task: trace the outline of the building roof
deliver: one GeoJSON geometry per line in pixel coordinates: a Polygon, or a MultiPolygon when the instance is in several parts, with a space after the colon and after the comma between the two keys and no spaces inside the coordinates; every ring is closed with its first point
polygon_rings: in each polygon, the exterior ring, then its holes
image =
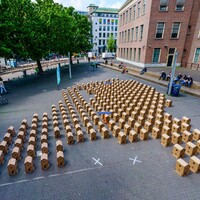
{"type": "Polygon", "coordinates": [[[94,4],[91,4],[87,7],[99,7],[94,4]]]}
{"type": "Polygon", "coordinates": [[[119,11],[119,12],[131,2],[133,1],[131,0],[126,0],[126,1],[118,11],[119,11]]]}
{"type": "Polygon", "coordinates": [[[118,10],[120,9],[113,8],[109,8],[101,7],[96,9],[92,12],[95,13],[109,13],[118,14],[118,10]]]}

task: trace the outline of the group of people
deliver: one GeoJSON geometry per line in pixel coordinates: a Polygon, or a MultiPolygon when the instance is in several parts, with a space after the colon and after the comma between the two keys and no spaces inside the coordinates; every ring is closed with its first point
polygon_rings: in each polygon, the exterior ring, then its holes
{"type": "MultiPolygon", "coordinates": [[[[175,83],[178,83],[185,86],[191,87],[191,86],[193,83],[193,79],[190,75],[186,75],[185,73],[184,77],[180,72],[174,80],[175,83]]],[[[162,71],[160,76],[159,79],[160,80],[165,80],[169,81],[171,77],[171,71],[167,76],[166,72],[162,71]]]]}
{"type": "Polygon", "coordinates": [[[7,91],[4,84],[3,80],[0,76],[0,95],[5,94],[3,93],[7,93],[7,91]]]}

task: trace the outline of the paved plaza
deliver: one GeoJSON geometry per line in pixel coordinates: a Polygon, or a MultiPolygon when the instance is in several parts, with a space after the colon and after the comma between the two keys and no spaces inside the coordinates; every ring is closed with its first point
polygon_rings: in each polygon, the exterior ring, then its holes
{"type": "MultiPolygon", "coordinates": [[[[46,72],[40,76],[33,75],[23,79],[14,80],[7,84],[9,93],[5,97],[9,99],[9,104],[0,107],[0,140],[1,142],[9,126],[13,125],[17,133],[23,119],[27,119],[30,126],[34,113],[39,114],[39,120],[36,151],[37,155],[34,160],[35,170],[29,174],[25,174],[24,160],[28,143],[29,134],[26,135],[26,141],[21,155],[21,159],[18,163],[18,173],[13,176],[8,176],[7,163],[10,158],[14,143],[9,146],[9,151],[5,158],[4,164],[0,165],[0,195],[2,200],[23,199],[66,199],[79,199],[83,200],[92,199],[96,200],[105,199],[161,199],[165,200],[172,199],[189,199],[194,200],[199,199],[200,193],[200,175],[190,172],[189,176],[181,177],[175,171],[176,158],[171,154],[173,146],[165,147],[160,144],[160,139],[154,139],[150,137],[145,141],[138,140],[137,142],[132,143],[127,140],[126,144],[120,145],[115,137],[109,132],[109,139],[102,139],[101,135],[97,130],[97,140],[91,141],[81,120],[79,118],[80,125],[84,133],[84,143],[78,143],[77,141],[72,145],[68,145],[66,141],[65,131],[62,122],[62,118],[59,108],[59,101],[65,102],[62,93],[63,88],[67,94],[67,88],[77,84],[87,83],[115,78],[119,78],[119,80],[134,80],[153,87],[160,93],[166,94],[166,87],[155,84],[135,77],[127,74],[123,74],[103,67],[98,67],[96,71],[90,71],[88,62],[72,66],[72,79],[69,80],[68,67],[61,67],[61,84],[58,91],[56,83],[56,73],[55,69],[46,72]],[[49,135],[48,140],[49,154],[48,154],[50,166],[48,170],[42,170],[40,162],[41,148],[40,142],[42,127],[42,114],[47,111],[49,118],[49,135]],[[57,167],[56,158],[56,140],[54,136],[52,121],[52,114],[51,107],[54,103],[57,109],[59,125],[61,132],[61,140],[64,148],[65,166],[61,168],[57,167]]],[[[165,111],[180,119],[184,116],[191,118],[191,130],[196,129],[200,129],[200,99],[196,97],[181,93],[179,97],[166,96],[166,99],[172,100],[173,106],[165,109],[165,111]]],[[[89,104],[90,98],[94,98],[94,95],[90,95],[84,90],[78,91],[89,104]]],[[[186,155],[183,160],[189,162],[190,157],[186,155]]],[[[195,155],[200,159],[200,154],[195,155]]],[[[30,133],[30,127],[27,132],[30,133]]],[[[185,146],[185,143],[180,144],[185,146]]]]}

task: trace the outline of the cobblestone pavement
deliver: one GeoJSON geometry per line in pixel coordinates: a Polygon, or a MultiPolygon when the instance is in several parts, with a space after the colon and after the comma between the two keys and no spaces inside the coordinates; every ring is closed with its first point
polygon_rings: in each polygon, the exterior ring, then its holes
{"type": "MultiPolygon", "coordinates": [[[[0,106],[0,140],[9,126],[13,125],[17,131],[23,118],[26,118],[30,124],[34,113],[38,113],[39,117],[38,136],[36,151],[40,154],[41,121],[43,112],[47,112],[50,116],[49,127],[49,156],[50,168],[45,171],[41,169],[39,155],[34,159],[35,171],[30,174],[25,174],[24,165],[28,136],[26,138],[25,147],[22,153],[22,158],[18,163],[19,173],[14,176],[9,176],[7,172],[7,163],[10,157],[11,151],[6,155],[4,164],[0,166],[0,195],[2,200],[27,199],[79,199],[83,200],[92,199],[161,199],[165,200],[172,199],[199,199],[200,193],[199,189],[200,181],[199,174],[191,174],[185,177],[180,177],[175,171],[175,165],[176,159],[171,155],[172,147],[164,147],[160,144],[160,140],[150,139],[146,141],[139,141],[135,143],[128,143],[124,145],[119,145],[116,138],[112,136],[108,139],[102,139],[98,132],[96,141],[90,141],[87,133],[84,131],[85,142],[72,145],[66,145],[65,131],[63,130],[61,116],[59,115],[59,123],[61,131],[61,137],[64,147],[64,153],[66,164],[63,168],[58,168],[56,164],[56,156],[55,141],[51,117],[51,105],[55,104],[58,109],[58,101],[63,100],[61,90],[78,83],[89,83],[90,81],[103,80],[110,78],[129,79],[133,79],[156,88],[158,92],[166,93],[165,87],[124,74],[104,68],[99,67],[97,71],[91,72],[87,63],[72,66],[72,79],[69,79],[68,68],[64,67],[61,70],[61,81],[60,90],[57,90],[56,81],[56,74],[55,70],[51,70],[41,76],[30,76],[26,79],[13,80],[8,85],[10,93],[5,96],[9,99],[9,104],[5,106],[0,106]]],[[[164,109],[175,117],[180,118],[185,115],[191,118],[192,122],[192,129],[196,128],[200,129],[200,116],[199,112],[200,108],[200,99],[183,93],[180,97],[166,97],[173,100],[173,107],[164,109]]],[[[86,93],[85,91],[81,91],[82,96],[88,101],[90,97],[86,93]]],[[[188,162],[189,156],[183,158],[188,162]]],[[[82,124],[80,122],[81,127],[84,129],[82,124]]],[[[199,153],[196,157],[200,158],[199,153]]]]}

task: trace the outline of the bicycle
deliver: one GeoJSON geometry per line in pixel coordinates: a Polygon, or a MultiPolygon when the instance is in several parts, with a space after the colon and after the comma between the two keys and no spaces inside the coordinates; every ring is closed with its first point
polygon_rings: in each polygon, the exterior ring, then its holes
{"type": "Polygon", "coordinates": [[[8,99],[7,99],[1,95],[0,96],[0,105],[4,105],[8,104],[8,99]]]}

